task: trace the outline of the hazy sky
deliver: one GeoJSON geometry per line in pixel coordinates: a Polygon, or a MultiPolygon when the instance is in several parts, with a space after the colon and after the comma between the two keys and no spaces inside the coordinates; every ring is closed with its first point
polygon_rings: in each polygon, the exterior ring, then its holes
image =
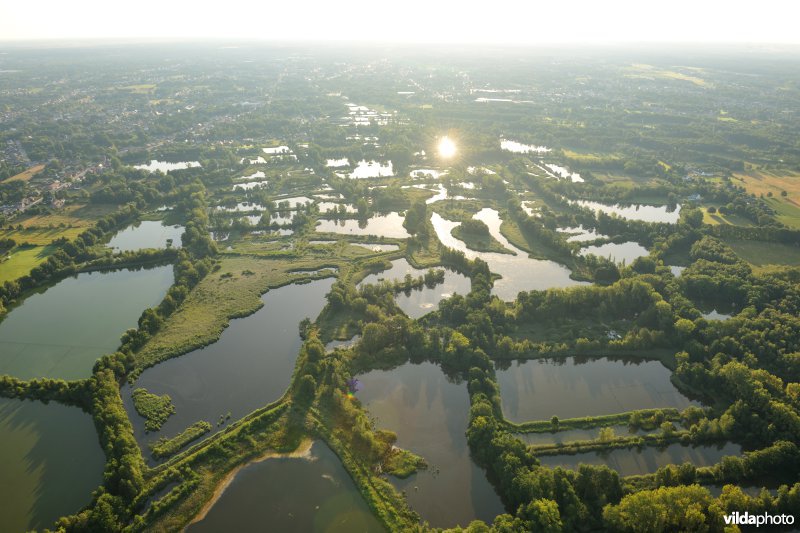
{"type": "Polygon", "coordinates": [[[792,0],[593,0],[461,1],[441,0],[308,0],[302,1],[240,0],[192,1],[146,0],[0,0],[0,40],[80,38],[236,38],[276,40],[350,40],[401,42],[494,43],[629,42],[741,42],[800,43],[800,33],[797,29],[800,2],[792,0]]]}

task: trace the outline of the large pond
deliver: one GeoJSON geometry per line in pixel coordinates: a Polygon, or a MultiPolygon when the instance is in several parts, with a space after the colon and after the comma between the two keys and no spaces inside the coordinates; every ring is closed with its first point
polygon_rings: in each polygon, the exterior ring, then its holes
{"type": "MultiPolygon", "coordinates": [[[[471,281],[468,277],[448,269],[444,269],[445,273],[445,278],[443,283],[431,288],[424,286],[420,289],[397,293],[394,299],[405,314],[412,318],[418,318],[435,309],[440,301],[451,296],[455,293],[466,295],[471,289],[471,281]]],[[[376,283],[382,280],[393,281],[403,281],[408,273],[415,278],[425,274],[428,269],[416,269],[409,264],[406,259],[398,259],[393,261],[390,269],[366,277],[359,285],[376,283]]],[[[438,270],[442,267],[434,267],[438,270]]]]}
{"type": "MultiPolygon", "coordinates": [[[[528,433],[516,434],[515,436],[524,442],[533,445],[552,445],[580,441],[593,440],[598,438],[602,428],[592,428],[588,429],[572,429],[556,432],[534,433],[528,433]]],[[[649,431],[641,430],[632,430],[628,425],[615,425],[609,427],[617,437],[638,436],[660,431],[660,430],[649,431]]]]}
{"type": "Polygon", "coordinates": [[[122,397],[134,426],[135,435],[143,449],[147,451],[147,444],[162,435],[170,438],[198,420],[205,420],[215,425],[220,416],[230,413],[235,420],[279,398],[289,386],[297,355],[301,346],[298,325],[306,316],[314,320],[325,304],[325,296],[335,280],[328,278],[304,284],[294,284],[271,290],[262,296],[264,307],[248,317],[232,320],[217,342],[179,357],[168,360],[144,371],[133,386],[142,387],[155,394],[169,394],[177,410],[156,434],[145,434],[144,421],[133,409],[130,384],[123,388],[122,397]]]}
{"type": "Polygon", "coordinates": [[[621,243],[607,243],[600,245],[593,245],[585,247],[580,250],[579,255],[585,255],[592,254],[600,257],[607,258],[616,263],[630,265],[635,259],[649,255],[649,251],[641,245],[632,241],[621,243]]]}
{"type": "Polygon", "coordinates": [[[189,168],[200,167],[200,163],[196,161],[180,162],[169,162],[154,160],[150,160],[149,164],[142,164],[134,166],[134,168],[154,172],[159,171],[165,173],[174,170],[180,170],[189,168]]]}
{"type": "Polygon", "coordinates": [[[337,172],[340,177],[354,179],[361,179],[393,176],[394,173],[391,161],[385,164],[382,164],[376,161],[371,161],[361,160],[353,170],[348,174],[337,172]]]}
{"type": "Polygon", "coordinates": [[[481,469],[471,460],[465,434],[468,422],[469,399],[465,383],[457,384],[450,382],[437,366],[430,363],[406,364],[391,371],[375,370],[357,378],[363,385],[357,395],[371,415],[377,419],[377,427],[395,431],[398,436],[397,445],[421,455],[429,463],[429,468],[402,480],[391,477],[394,486],[406,493],[410,506],[434,527],[452,527],[458,524],[465,527],[475,518],[491,522],[495,516],[505,512],[500,500],[481,469]]]}
{"type": "Polygon", "coordinates": [[[72,514],[91,501],[91,492],[101,484],[105,458],[99,443],[91,416],[75,407],[68,407],[52,402],[48,405],[38,402],[0,399],[0,461],[3,465],[0,469],[0,528],[4,531],[23,531],[50,528],[59,517],[72,514]]]}
{"type": "Polygon", "coordinates": [[[350,219],[344,220],[320,220],[316,228],[316,232],[328,232],[352,235],[368,235],[381,236],[389,238],[407,238],[410,236],[402,225],[404,218],[396,212],[392,212],[385,215],[376,215],[364,221],[350,219]]]}
{"type": "Polygon", "coordinates": [[[88,377],[97,358],[115,351],[119,347],[121,335],[128,329],[136,327],[138,319],[143,311],[158,304],[173,281],[173,271],[170,265],[150,269],[84,273],[63,280],[42,292],[30,296],[18,307],[13,309],[0,324],[0,374],[7,374],[24,379],[43,377],[72,380],[88,377]]]}
{"type": "Polygon", "coordinates": [[[515,253],[509,254],[478,252],[468,249],[464,242],[454,237],[450,232],[461,223],[453,222],[443,218],[437,213],[432,213],[431,220],[438,238],[443,245],[461,251],[470,259],[480,258],[488,263],[491,271],[503,277],[495,281],[492,292],[502,299],[508,301],[515,299],[520,291],[534,290],[580,285],[585,283],[570,279],[570,270],[564,266],[552,261],[533,259],[524,251],[511,244],[501,233],[499,228],[502,222],[496,210],[485,208],[473,217],[486,223],[492,236],[505,247],[515,253]]]}
{"type": "Polygon", "coordinates": [[[306,457],[277,457],[250,464],[237,473],[227,488],[203,519],[189,526],[187,530],[194,533],[228,531],[324,532],[329,533],[375,533],[385,531],[373,514],[338,458],[324,443],[315,442],[306,457]]]}
{"type": "Polygon", "coordinates": [[[536,153],[541,154],[550,152],[552,150],[545,146],[532,145],[520,143],[516,141],[504,139],[500,139],[500,148],[506,151],[523,154],[530,153],[536,153]]]}
{"type": "Polygon", "coordinates": [[[680,464],[689,462],[697,466],[709,466],[717,463],[725,456],[737,456],[741,454],[741,448],[738,444],[728,443],[717,447],[712,445],[693,447],[675,443],[664,448],[658,447],[646,447],[641,450],[635,449],[617,449],[603,453],[595,452],[581,453],[573,455],[539,456],[542,465],[552,468],[559,466],[564,468],[576,470],[579,464],[606,465],[615,470],[622,476],[641,475],[655,472],[658,468],[671,464],[680,464]]]}
{"type": "Polygon", "coordinates": [[[170,239],[172,248],[179,248],[181,244],[181,237],[184,232],[184,227],[179,225],[167,225],[160,221],[142,221],[119,232],[106,245],[116,251],[133,251],[146,248],[166,248],[170,239]]]}
{"type": "Polygon", "coordinates": [[[593,201],[579,200],[574,202],[581,206],[597,211],[601,211],[607,214],[615,214],[625,219],[674,224],[679,220],[681,207],[679,205],[672,209],[665,205],[658,206],[641,204],[625,205],[616,204],[616,205],[605,204],[593,201]]]}
{"type": "Polygon", "coordinates": [[[504,415],[511,421],[518,422],[549,419],[555,415],[562,418],[605,415],[640,409],[672,407],[682,409],[691,405],[697,405],[679,392],[670,380],[671,371],[657,361],[636,359],[584,358],[569,357],[561,359],[536,359],[513,364],[509,368],[496,371],[502,398],[504,415]]]}

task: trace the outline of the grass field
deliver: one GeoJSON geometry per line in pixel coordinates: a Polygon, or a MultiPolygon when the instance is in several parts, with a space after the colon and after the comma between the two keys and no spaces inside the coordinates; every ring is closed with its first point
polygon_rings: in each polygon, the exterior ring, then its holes
{"type": "Polygon", "coordinates": [[[9,177],[2,181],[5,183],[16,181],[26,181],[30,180],[33,176],[40,172],[45,168],[45,164],[41,164],[30,168],[14,176],[9,177]]]}
{"type": "Polygon", "coordinates": [[[34,215],[12,221],[14,227],[21,225],[23,229],[8,229],[0,230],[0,238],[12,238],[18,243],[26,242],[36,245],[44,246],[61,237],[65,237],[71,240],[87,228],[92,226],[98,219],[114,210],[113,206],[99,206],[71,205],[55,213],[43,215],[34,215]],[[66,227],[59,227],[63,223],[66,227]]]}
{"type": "Polygon", "coordinates": [[[753,226],[752,222],[740,216],[733,214],[724,215],[718,212],[712,214],[708,212],[707,208],[703,208],[703,223],[711,225],[716,225],[725,224],[737,226],[749,227],[753,226]]]}
{"type": "Polygon", "coordinates": [[[790,228],[800,229],[800,175],[766,171],[753,171],[735,174],[731,179],[734,184],[744,186],[747,192],[759,196],[763,195],[770,206],[778,213],[776,218],[790,228]],[[784,191],[788,194],[784,197],[780,195],[784,191]],[[770,192],[773,196],[771,198],[767,196],[770,192]]]}
{"type": "Polygon", "coordinates": [[[263,305],[260,297],[268,288],[282,285],[306,276],[288,273],[300,269],[312,270],[321,267],[321,260],[275,259],[264,259],[248,256],[223,256],[220,269],[207,275],[191,292],[181,306],[169,319],[166,324],[144,347],[137,355],[137,371],[167,358],[175,356],[216,341],[231,319],[252,314],[263,305]]]}
{"type": "Polygon", "coordinates": [[[731,239],[725,241],[741,258],[755,266],[776,265],[781,265],[800,266],[800,248],[783,244],[757,241],[744,241],[731,239]]]}
{"type": "Polygon", "coordinates": [[[0,283],[13,280],[27,274],[35,267],[47,259],[58,247],[54,246],[38,246],[22,248],[16,248],[7,259],[0,260],[0,283]]]}

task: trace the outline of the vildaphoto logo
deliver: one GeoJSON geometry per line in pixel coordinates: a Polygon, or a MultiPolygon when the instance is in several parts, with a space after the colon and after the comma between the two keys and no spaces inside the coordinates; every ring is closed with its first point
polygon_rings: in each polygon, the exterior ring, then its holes
{"type": "Polygon", "coordinates": [[[751,514],[748,512],[741,513],[737,511],[724,516],[725,525],[753,525],[757,527],[764,525],[768,526],[775,525],[790,525],[794,524],[795,520],[793,515],[784,514],[776,515],[772,515],[768,513],[758,514],[751,514]]]}

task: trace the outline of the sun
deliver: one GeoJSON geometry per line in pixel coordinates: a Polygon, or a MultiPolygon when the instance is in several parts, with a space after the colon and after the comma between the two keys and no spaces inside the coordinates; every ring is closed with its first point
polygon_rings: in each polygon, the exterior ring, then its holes
{"type": "Polygon", "coordinates": [[[457,151],[456,144],[447,136],[443,136],[440,140],[437,148],[439,156],[443,158],[448,159],[454,156],[457,151]]]}

